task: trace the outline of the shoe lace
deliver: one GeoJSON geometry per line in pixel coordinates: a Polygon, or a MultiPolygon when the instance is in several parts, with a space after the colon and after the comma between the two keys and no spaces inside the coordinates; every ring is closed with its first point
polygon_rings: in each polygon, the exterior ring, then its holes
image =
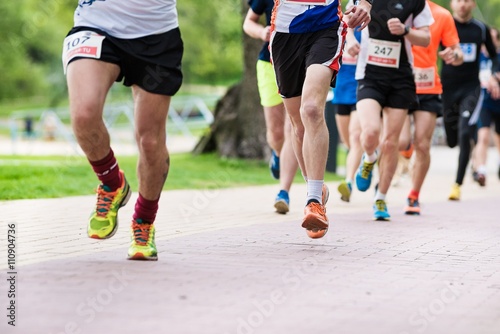
{"type": "Polygon", "coordinates": [[[96,191],[97,195],[97,197],[96,212],[99,217],[105,217],[109,211],[113,200],[116,194],[116,192],[111,192],[106,190],[103,185],[100,185],[96,191]]]}
{"type": "Polygon", "coordinates": [[[363,165],[361,172],[361,176],[366,179],[367,178],[368,178],[373,168],[373,163],[364,162],[363,165]]]}
{"type": "Polygon", "coordinates": [[[323,205],[319,204],[321,203],[311,202],[308,206],[311,213],[313,213],[319,215],[324,218],[326,217],[326,209],[323,205]]]}
{"type": "Polygon", "coordinates": [[[378,211],[386,211],[386,206],[385,201],[381,200],[377,200],[375,203],[375,205],[378,211]]]}
{"type": "Polygon", "coordinates": [[[134,236],[134,240],[135,240],[137,244],[144,246],[147,242],[149,239],[150,232],[152,223],[142,222],[138,222],[134,219],[132,222],[132,228],[134,236]]]}

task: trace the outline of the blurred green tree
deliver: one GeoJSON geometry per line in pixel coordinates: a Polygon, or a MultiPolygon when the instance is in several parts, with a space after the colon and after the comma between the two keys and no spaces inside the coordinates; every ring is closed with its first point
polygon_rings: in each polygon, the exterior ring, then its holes
{"type": "MultiPolygon", "coordinates": [[[[54,105],[65,95],[65,80],[62,72],[61,59],[61,48],[63,39],[73,24],[73,15],[78,0],[53,0],[49,1],[29,0],[17,0],[15,1],[0,1],[0,66],[2,70],[0,85],[0,101],[27,97],[38,95],[50,96],[54,105]]],[[[185,54],[183,59],[184,83],[222,84],[227,85],[238,81],[242,74],[242,66],[241,23],[240,0],[220,0],[214,1],[184,0],[178,2],[179,21],[185,45],[185,54]]]]}

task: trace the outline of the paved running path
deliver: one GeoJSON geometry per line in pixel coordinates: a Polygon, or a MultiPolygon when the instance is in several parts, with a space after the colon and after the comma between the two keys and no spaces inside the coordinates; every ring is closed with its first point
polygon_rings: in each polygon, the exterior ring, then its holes
{"type": "MultiPolygon", "coordinates": [[[[491,153],[487,186],[481,189],[467,174],[461,202],[446,201],[455,174],[457,151],[434,147],[431,171],[421,197],[423,214],[419,218],[402,214],[405,197],[409,189],[409,179],[403,179],[388,195],[389,211],[393,218],[391,222],[372,222],[371,217],[372,189],[365,193],[355,192],[351,203],[340,202],[335,183],[329,183],[331,195],[327,208],[332,227],[326,237],[318,240],[308,239],[300,225],[302,205],[305,199],[305,185],[295,185],[291,193],[292,211],[286,215],[275,214],[271,205],[278,186],[251,187],[208,191],[166,191],[162,196],[157,222],[157,245],[160,252],[158,262],[135,262],[125,260],[128,241],[128,221],[133,205],[129,204],[120,211],[121,227],[111,240],[96,241],[86,237],[85,220],[94,201],[92,196],[56,199],[0,202],[1,214],[17,227],[17,246],[16,327],[7,326],[8,290],[6,224],[0,225],[0,310],[0,333],[45,334],[78,333],[260,334],[345,333],[401,334],[418,333],[500,333],[500,181],[496,175],[495,154],[491,153]]],[[[217,172],[214,177],[231,177],[231,170],[217,172]]]]}

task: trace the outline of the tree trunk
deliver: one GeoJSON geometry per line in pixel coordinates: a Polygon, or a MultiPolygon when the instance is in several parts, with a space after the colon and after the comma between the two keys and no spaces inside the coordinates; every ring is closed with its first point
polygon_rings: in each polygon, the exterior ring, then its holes
{"type": "MultiPolygon", "coordinates": [[[[229,88],[226,94],[216,105],[213,124],[211,125],[209,133],[203,136],[194,148],[193,153],[198,154],[216,151],[219,156],[255,159],[268,158],[270,151],[266,139],[266,128],[264,116],[257,87],[256,72],[256,63],[259,51],[262,47],[262,41],[256,40],[243,33],[244,67],[243,78],[241,82],[229,88]]],[[[248,11],[247,0],[241,0],[243,19],[248,11]]]]}

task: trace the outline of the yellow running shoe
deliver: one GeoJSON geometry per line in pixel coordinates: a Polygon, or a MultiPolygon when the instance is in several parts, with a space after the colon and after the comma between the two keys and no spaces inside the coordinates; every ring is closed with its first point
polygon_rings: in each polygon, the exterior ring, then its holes
{"type": "Polygon", "coordinates": [[[127,204],[131,194],[130,187],[125,177],[124,173],[120,169],[120,173],[122,180],[122,186],[112,193],[107,186],[101,184],[96,191],[97,193],[97,202],[95,210],[92,213],[89,220],[87,232],[90,238],[99,239],[106,239],[112,237],[116,232],[118,224],[118,219],[117,215],[119,208],[120,208],[127,204]]]}
{"type": "Polygon", "coordinates": [[[339,184],[338,189],[338,190],[341,195],[341,200],[346,202],[350,202],[350,198],[352,191],[352,187],[351,183],[347,183],[346,181],[343,181],[339,184]]]}
{"type": "Polygon", "coordinates": [[[460,184],[459,186],[456,182],[452,187],[452,188],[451,192],[449,196],[449,200],[453,200],[456,201],[460,200],[461,191],[460,188],[460,184]]]}
{"type": "Polygon", "coordinates": [[[157,251],[155,243],[155,229],[154,224],[150,223],[143,222],[139,219],[132,221],[131,232],[131,243],[128,252],[128,260],[148,260],[155,261],[158,259],[157,255],[157,251]]]}

